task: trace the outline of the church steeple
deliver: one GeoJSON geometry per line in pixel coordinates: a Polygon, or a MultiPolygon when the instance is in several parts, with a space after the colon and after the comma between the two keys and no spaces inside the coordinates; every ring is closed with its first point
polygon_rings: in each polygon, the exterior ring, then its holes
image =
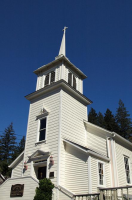
{"type": "Polygon", "coordinates": [[[66,42],[65,37],[66,29],[69,27],[64,27],[63,32],[64,30],[63,35],[60,47],[59,54],[56,58],[55,56],[55,60],[41,67],[34,71],[35,74],[38,75],[37,83],[36,87],[36,91],[43,88],[45,89],[49,86],[53,88],[55,84],[59,84],[62,80],[62,82],[65,81],[65,84],[69,84],[66,86],[70,86],[75,90],[83,94],[83,78],[84,80],[87,76],[79,69],[73,64],[70,61],[66,56],[66,42]]]}
{"type": "Polygon", "coordinates": [[[65,35],[66,29],[69,27],[64,27],[63,31],[64,31],[61,44],[58,56],[62,55],[66,56],[66,48],[65,39],[65,35]]]}

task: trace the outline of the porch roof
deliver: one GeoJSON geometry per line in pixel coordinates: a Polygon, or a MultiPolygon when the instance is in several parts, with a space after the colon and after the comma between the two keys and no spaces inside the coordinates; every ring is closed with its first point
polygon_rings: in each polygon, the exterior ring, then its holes
{"type": "Polygon", "coordinates": [[[64,142],[70,145],[71,145],[79,150],[83,151],[85,153],[94,157],[96,157],[107,162],[111,161],[110,160],[110,158],[106,156],[100,154],[86,147],[71,141],[66,139],[63,139],[64,142]]]}

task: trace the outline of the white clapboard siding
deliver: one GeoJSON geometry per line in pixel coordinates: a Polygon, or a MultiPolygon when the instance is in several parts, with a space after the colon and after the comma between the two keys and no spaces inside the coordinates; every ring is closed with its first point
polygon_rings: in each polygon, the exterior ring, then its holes
{"type": "Polygon", "coordinates": [[[77,78],[77,87],[79,92],[82,93],[83,93],[82,88],[82,83],[83,81],[81,79],[77,78]]]}
{"type": "Polygon", "coordinates": [[[66,155],[65,150],[65,142],[64,144],[63,140],[61,140],[61,149],[60,164],[60,185],[64,187],[65,187],[65,153],[66,155]]]}
{"type": "Polygon", "coordinates": [[[35,194],[35,190],[38,185],[38,183],[30,177],[23,177],[25,178],[10,179],[5,182],[5,183],[0,186],[0,199],[3,200],[19,199],[24,200],[30,200],[34,198],[35,194]],[[24,184],[24,193],[23,197],[15,198],[10,197],[11,186],[15,184],[24,184]]]}
{"type": "Polygon", "coordinates": [[[23,156],[20,161],[19,159],[19,162],[17,162],[13,169],[13,178],[17,177],[21,177],[22,175],[23,161],[23,156]]]}
{"type": "Polygon", "coordinates": [[[82,153],[80,150],[78,150],[70,145],[66,144],[66,148],[65,163],[65,186],[68,190],[78,194],[83,193],[88,193],[88,164],[87,160],[88,158],[87,154],[82,153]]]}
{"type": "Polygon", "coordinates": [[[62,97],[62,126],[61,124],[62,130],[62,135],[66,138],[83,145],[85,144],[85,129],[83,121],[83,119],[86,120],[87,118],[87,107],[78,101],[70,95],[64,91],[63,90],[62,97]]]}
{"type": "MultiPolygon", "coordinates": [[[[94,193],[98,192],[98,187],[100,187],[98,183],[98,161],[100,160],[95,159],[97,158],[91,157],[91,179],[92,189],[92,193],[94,193]]],[[[105,172],[104,177],[105,183],[105,187],[111,187],[111,183],[110,172],[110,164],[105,162],[104,163],[105,167],[104,170],[104,174],[105,172]]]]}
{"type": "Polygon", "coordinates": [[[69,195],[62,191],[59,191],[59,200],[71,200],[73,198],[69,196],[69,195]]]}
{"type": "MultiPolygon", "coordinates": [[[[28,126],[27,133],[27,137],[25,149],[25,156],[24,160],[27,160],[28,162],[28,156],[31,156],[35,151],[39,149],[43,151],[48,151],[52,152],[52,155],[54,159],[54,163],[55,163],[51,168],[51,170],[56,172],[57,170],[58,149],[58,141],[59,125],[60,99],[60,95],[59,90],[58,90],[43,96],[31,102],[29,116],[28,126]],[[36,120],[36,115],[37,117],[39,113],[43,106],[49,113],[48,117],[47,118],[46,137],[46,143],[35,144],[36,142],[38,127],[38,120],[36,120]]],[[[28,170],[25,171],[24,176],[29,176],[30,174],[31,165],[29,161],[28,166],[28,170]]],[[[56,176],[53,180],[52,178],[53,183],[56,183],[56,176]]]]}
{"type": "Polygon", "coordinates": [[[65,65],[65,68],[64,79],[67,83],[68,81],[68,69],[65,65]]]}
{"type": "Polygon", "coordinates": [[[131,172],[131,184],[132,182],[132,152],[128,149],[124,147],[117,143],[115,143],[116,153],[117,168],[118,182],[118,186],[126,186],[127,184],[126,179],[126,175],[124,161],[124,156],[130,157],[129,158],[129,164],[131,172]]]}
{"type": "Polygon", "coordinates": [[[90,127],[88,127],[87,130],[87,142],[88,148],[89,148],[103,155],[107,156],[107,148],[106,135],[103,133],[101,133],[100,129],[95,131],[95,130],[90,127]]]}

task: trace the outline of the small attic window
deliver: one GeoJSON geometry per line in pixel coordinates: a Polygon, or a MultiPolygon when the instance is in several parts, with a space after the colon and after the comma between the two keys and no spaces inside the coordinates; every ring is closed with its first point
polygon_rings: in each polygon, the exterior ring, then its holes
{"type": "Polygon", "coordinates": [[[76,88],[76,78],[70,71],[68,74],[68,84],[71,85],[75,90],[76,88]]]}
{"type": "Polygon", "coordinates": [[[44,86],[50,85],[51,83],[55,82],[55,73],[56,72],[52,71],[45,76],[45,81],[44,86]]]}

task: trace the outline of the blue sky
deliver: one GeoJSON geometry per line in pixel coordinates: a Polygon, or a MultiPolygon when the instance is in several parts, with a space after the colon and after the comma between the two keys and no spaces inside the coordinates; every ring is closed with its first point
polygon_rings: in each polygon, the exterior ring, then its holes
{"type": "Polygon", "coordinates": [[[0,3],[0,88],[0,131],[2,131],[13,121],[15,131],[18,136],[18,142],[22,135],[26,134],[29,105],[29,102],[23,97],[34,91],[36,86],[36,75],[31,72],[43,65],[53,61],[58,54],[62,36],[62,30],[64,26],[68,26],[66,33],[66,53],[71,62],[83,71],[88,77],[84,82],[84,94],[93,101],[92,107],[98,112],[104,113],[108,107],[115,114],[119,99],[122,99],[132,118],[132,41],[132,0],[109,0],[111,1],[91,0],[55,0],[2,0],[0,3]]]}

